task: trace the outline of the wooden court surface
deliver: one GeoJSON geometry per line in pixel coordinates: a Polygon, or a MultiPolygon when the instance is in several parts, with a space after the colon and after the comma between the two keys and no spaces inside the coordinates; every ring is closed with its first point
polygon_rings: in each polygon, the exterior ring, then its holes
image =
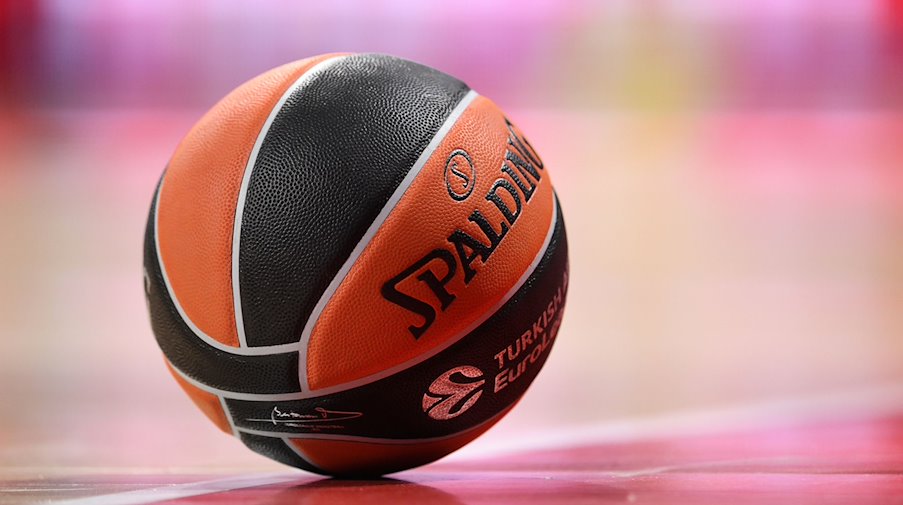
{"type": "Polygon", "coordinates": [[[701,504],[903,504],[903,415],[884,414],[839,420],[780,423],[758,428],[727,429],[677,436],[653,436],[605,442],[570,441],[566,447],[518,452],[438,463],[376,480],[334,480],[297,471],[187,474],[120,469],[72,471],[67,475],[24,474],[0,477],[0,503],[15,504],[56,502],[110,504],[171,503],[213,504],[230,503],[288,504],[399,503],[445,504],[589,504],[594,503],[701,504]]]}
{"type": "Polygon", "coordinates": [[[903,266],[902,116],[892,112],[761,112],[647,116],[597,112],[515,110],[511,112],[546,159],[563,205],[571,247],[571,289],[561,334],[546,366],[517,408],[494,429],[447,460],[374,482],[335,481],[289,469],[256,456],[209,425],[167,374],[148,326],[141,286],[141,238],[152,188],[174,145],[201,112],[41,113],[0,121],[0,278],[0,400],[0,503],[20,504],[80,500],[84,503],[149,503],[171,500],[199,503],[841,503],[903,503],[903,266]],[[677,413],[765,403],[766,407],[715,424],[678,422],[677,413]],[[801,417],[766,405],[773,401],[827,397],[854,392],[801,417]],[[861,402],[856,391],[890,390],[861,402]],[[649,418],[663,420],[654,431],[640,429],[649,418]]]}

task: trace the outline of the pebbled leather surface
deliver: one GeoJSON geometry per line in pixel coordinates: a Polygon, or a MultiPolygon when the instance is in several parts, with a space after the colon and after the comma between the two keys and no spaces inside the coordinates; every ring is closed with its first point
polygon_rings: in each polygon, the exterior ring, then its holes
{"type": "Polygon", "coordinates": [[[308,471],[321,474],[325,472],[311,464],[288,447],[282,439],[262,436],[245,433],[241,433],[240,437],[243,443],[253,451],[276,461],[308,471]]]}
{"type": "MultiPolygon", "coordinates": [[[[446,343],[466,330],[474,321],[493,309],[520,279],[540,250],[552,222],[554,210],[552,180],[540,164],[536,164],[533,195],[527,200],[522,191],[517,191],[521,211],[512,225],[486,197],[499,181],[514,183],[501,169],[513,166],[505,159],[510,150],[509,140],[512,136],[503,113],[491,100],[481,96],[475,99],[457,120],[353,266],[324,309],[310,337],[307,359],[308,385],[314,390],[350,382],[404,363],[446,343]],[[469,266],[477,273],[465,284],[464,268],[459,260],[445,289],[456,298],[447,306],[436,310],[435,321],[415,339],[408,327],[425,324],[424,317],[387,300],[381,292],[385,283],[438,247],[455,255],[455,247],[447,238],[460,230],[484,244],[490,242],[482,229],[468,218],[478,210],[494,231],[503,235],[487,260],[477,259],[469,266]],[[471,196],[457,201],[448,195],[446,174],[447,160],[453,152],[467,152],[474,167],[471,196]]],[[[411,274],[397,285],[399,290],[435,305],[437,297],[411,274]]],[[[426,267],[440,276],[449,269],[440,261],[435,261],[426,267]]],[[[516,207],[510,195],[501,190],[511,208],[516,207]]]]}
{"type": "Polygon", "coordinates": [[[156,204],[152,202],[145,235],[144,252],[144,264],[146,275],[145,287],[152,328],[159,346],[171,364],[191,377],[215,388],[239,392],[256,393],[282,393],[295,392],[299,390],[297,353],[287,353],[258,356],[245,356],[228,353],[210,346],[196,336],[180,317],[164,284],[154,244],[154,224],[152,218],[156,204]]]}
{"type": "Polygon", "coordinates": [[[314,433],[396,439],[407,439],[440,437],[462,432],[490,419],[515,403],[523,394],[539,372],[552,349],[566,302],[568,266],[568,252],[565,225],[559,209],[553,235],[542,259],[522,287],[491,317],[454,345],[425,361],[388,377],[353,389],[314,398],[279,402],[266,402],[226,399],[237,427],[265,431],[302,434],[314,433]],[[477,367],[482,373],[481,397],[465,412],[451,419],[434,420],[424,412],[423,397],[435,379],[450,369],[463,365],[477,367]],[[305,414],[316,413],[318,408],[339,412],[359,412],[361,416],[348,420],[336,420],[328,430],[322,425],[277,426],[270,422],[251,421],[255,419],[268,420],[275,406],[282,412],[305,414]],[[512,346],[526,331],[542,327],[532,343],[524,347],[512,346]],[[500,367],[497,356],[500,351],[507,351],[509,344],[516,355],[500,367]],[[496,377],[507,370],[504,386],[495,392],[496,377]],[[537,350],[543,341],[548,342],[544,349],[537,350]]]}
{"type": "Polygon", "coordinates": [[[234,222],[239,191],[247,163],[254,144],[268,116],[288,87],[312,66],[335,55],[323,55],[280,66],[244,83],[214,105],[195,125],[180,143],[169,161],[159,200],[160,211],[157,218],[160,254],[176,299],[191,322],[212,339],[230,346],[239,347],[239,337],[236,329],[232,286],[232,251],[234,222]]]}
{"type": "Polygon", "coordinates": [[[316,74],[309,83],[290,97],[276,117],[263,142],[250,180],[241,231],[239,280],[245,331],[250,347],[297,342],[314,305],[373,220],[439,128],[469,88],[455,78],[416,63],[385,55],[360,54],[349,56],[316,74]]]}

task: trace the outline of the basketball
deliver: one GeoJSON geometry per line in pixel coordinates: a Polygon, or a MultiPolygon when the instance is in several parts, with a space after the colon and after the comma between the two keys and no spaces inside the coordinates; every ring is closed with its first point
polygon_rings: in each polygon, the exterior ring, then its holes
{"type": "Polygon", "coordinates": [[[564,222],[547,167],[524,133],[492,102],[453,77],[415,62],[380,54],[329,54],[289,63],[246,82],[213,106],[178,144],[155,190],[145,232],[144,281],[152,328],[167,365],[180,386],[214,424],[260,454],[298,468],[326,475],[373,477],[436,461],[479,436],[511,410],[544,365],[559,331],[568,287],[568,256],[564,222]]]}

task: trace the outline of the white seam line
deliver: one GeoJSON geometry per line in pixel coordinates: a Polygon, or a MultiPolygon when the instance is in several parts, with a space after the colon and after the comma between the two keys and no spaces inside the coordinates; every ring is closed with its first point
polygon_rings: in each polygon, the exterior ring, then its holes
{"type": "Polygon", "coordinates": [[[551,241],[557,223],[559,219],[557,194],[552,193],[552,205],[553,211],[548,230],[542,245],[529,266],[511,289],[491,308],[485,312],[475,321],[452,338],[441,345],[425,353],[393,367],[375,374],[353,381],[329,388],[325,388],[312,392],[306,389],[300,392],[267,394],[234,392],[213,388],[190,377],[170,362],[171,366],[183,379],[202,390],[231,399],[246,401],[285,401],[314,398],[350,389],[379,380],[393,374],[416,365],[434,356],[459,341],[497,312],[523,285],[533,273],[545,254],[551,241]]]}
{"type": "Polygon", "coordinates": [[[182,378],[190,384],[204,391],[230,400],[251,401],[268,401],[268,402],[296,400],[306,398],[301,392],[283,393],[244,393],[218,389],[201,382],[189,376],[177,367],[171,361],[169,363],[172,369],[182,378]]]}
{"type": "Polygon", "coordinates": [[[475,91],[470,90],[454,108],[418,158],[407,174],[388,200],[343,264],[319,299],[305,324],[301,337],[297,345],[299,357],[299,378],[302,391],[309,391],[309,386],[307,376],[307,355],[310,337],[320,315],[361,254],[405,193],[421,170],[460,117],[478,95],[475,91]]]}
{"type": "MultiPolygon", "coordinates": [[[[161,253],[159,235],[159,224],[160,196],[163,190],[165,179],[165,174],[160,183],[155,200],[154,211],[154,243],[161,275],[170,298],[180,317],[193,333],[205,343],[217,349],[231,354],[253,356],[266,355],[293,352],[297,352],[297,342],[270,346],[252,347],[247,347],[244,341],[243,322],[238,320],[242,317],[239,309],[236,316],[236,323],[240,343],[240,347],[235,347],[224,344],[211,337],[201,330],[188,316],[179,302],[169,280],[161,253]]],[[[327,62],[334,62],[347,56],[337,56],[318,63],[302,74],[282,97],[265,124],[267,131],[277,110],[297,85],[302,84],[302,79],[327,62]]],[[[238,227],[233,229],[233,262],[232,266],[233,298],[236,294],[237,264],[235,251],[237,246],[235,233],[235,229],[240,230],[240,222],[238,227]]],[[[245,186],[245,177],[251,177],[246,167],[242,185],[245,186]]],[[[240,210],[244,205],[238,205],[236,219],[240,220],[240,210]]],[[[255,158],[260,146],[255,143],[253,154],[255,158]]],[[[232,304],[237,303],[240,310],[240,299],[232,304]]],[[[262,137],[258,135],[258,142],[262,142],[262,137]]],[[[239,198],[242,199],[242,190],[240,189],[239,198]]]]}
{"type": "Polygon", "coordinates": [[[139,505],[226,492],[235,490],[296,481],[305,476],[295,473],[293,474],[269,474],[254,476],[244,476],[177,484],[164,484],[144,489],[59,501],[58,504],[73,505],[139,505]]]}
{"type": "MultiPolygon", "coordinates": [[[[231,354],[248,355],[263,355],[278,354],[279,351],[272,348],[238,348],[226,345],[214,339],[202,331],[187,315],[178,300],[168,277],[162,256],[159,238],[159,217],[160,199],[165,181],[165,176],[160,185],[156,197],[154,207],[154,244],[161,276],[171,301],[182,320],[195,335],[208,345],[217,349],[231,354]]],[[[289,352],[296,349],[296,343],[282,346],[281,352],[289,352]]]]}
{"type": "Polygon", "coordinates": [[[764,429],[794,424],[850,419],[851,412],[867,412],[877,415],[899,415],[903,410],[900,401],[903,396],[903,382],[860,388],[853,388],[767,401],[747,402],[725,406],[680,410],[657,415],[639,416],[564,426],[553,430],[531,430],[518,437],[481,444],[479,448],[471,446],[457,455],[462,459],[480,459],[549,450],[559,450],[592,444],[620,444],[653,439],[665,439],[764,429]]]}
{"type": "Polygon", "coordinates": [[[243,211],[246,201],[249,182],[263,142],[273,122],[285,103],[295,91],[299,89],[323,69],[345,58],[347,56],[336,56],[319,62],[300,75],[295,81],[283,94],[270,112],[258,135],[245,167],[237,201],[233,229],[232,254],[232,284],[235,321],[240,347],[244,348],[248,347],[244,326],[240,292],[239,271],[241,227],[243,215],[243,211]]]}
{"type": "Polygon", "coordinates": [[[231,412],[227,404],[224,396],[220,395],[218,397],[225,416],[230,427],[232,432],[233,436],[238,437],[239,433],[237,427],[234,422],[231,412]]]}

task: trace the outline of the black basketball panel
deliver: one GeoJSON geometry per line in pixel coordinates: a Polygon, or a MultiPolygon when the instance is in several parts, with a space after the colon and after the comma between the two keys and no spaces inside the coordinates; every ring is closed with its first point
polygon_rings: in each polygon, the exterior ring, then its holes
{"type": "Polygon", "coordinates": [[[255,356],[236,355],[216,348],[208,344],[195,334],[182,318],[172,301],[164,280],[157,253],[154,228],[155,224],[156,195],[159,190],[159,183],[151,206],[145,233],[144,252],[145,290],[153,333],[162,351],[173,366],[188,376],[211,387],[229,391],[260,394],[294,393],[300,390],[297,352],[255,356]]]}
{"type": "Polygon", "coordinates": [[[464,431],[487,421],[510,406],[522,396],[545,362],[555,341],[562,317],[567,295],[568,258],[565,226],[558,207],[553,233],[540,261],[524,283],[494,314],[458,342],[423,362],[384,378],[352,389],[313,398],[276,402],[226,399],[238,429],[296,434],[317,433],[346,436],[398,439],[413,439],[443,437],[464,431]],[[440,378],[455,370],[446,380],[440,378]]]}
{"type": "Polygon", "coordinates": [[[249,448],[255,452],[269,458],[287,465],[291,466],[315,473],[321,474],[325,474],[324,471],[313,465],[288,446],[286,441],[280,438],[275,438],[245,433],[241,433],[240,437],[243,443],[249,448]]]}
{"type": "Polygon", "coordinates": [[[264,139],[251,175],[241,226],[239,282],[245,333],[249,346],[265,346],[296,342],[316,303],[351,252],[458,102],[470,91],[464,83],[441,72],[416,63],[386,55],[360,54],[347,56],[318,72],[303,86],[292,93],[276,116],[264,139]]]}

